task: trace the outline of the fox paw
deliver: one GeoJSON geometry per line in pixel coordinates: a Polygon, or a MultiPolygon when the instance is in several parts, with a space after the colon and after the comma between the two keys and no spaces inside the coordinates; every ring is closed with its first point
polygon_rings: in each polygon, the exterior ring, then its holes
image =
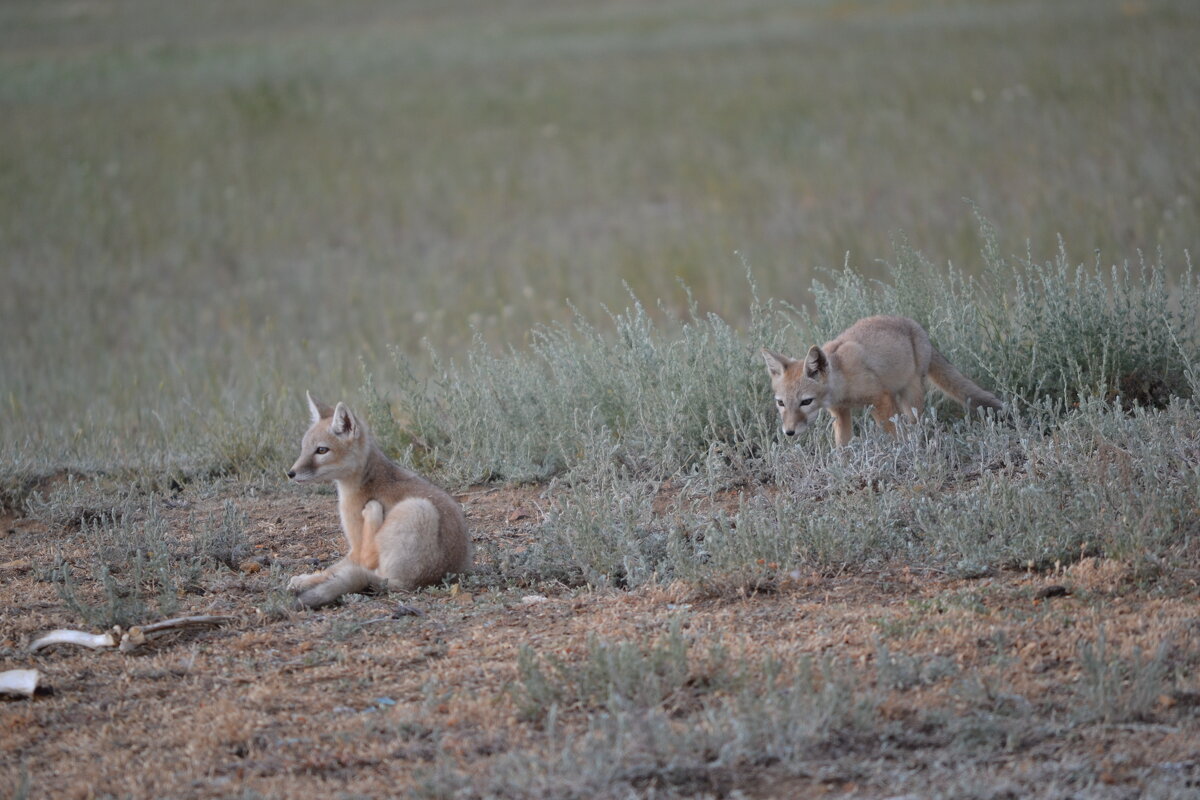
{"type": "Polygon", "coordinates": [[[382,524],[383,518],[383,508],[380,502],[375,500],[370,500],[365,505],[362,512],[362,516],[365,523],[377,527],[382,524]]]}
{"type": "Polygon", "coordinates": [[[300,610],[317,608],[330,602],[328,598],[323,597],[320,592],[313,590],[309,590],[297,593],[294,601],[296,610],[300,610]]]}
{"type": "Polygon", "coordinates": [[[327,577],[323,572],[313,573],[298,575],[291,578],[287,586],[288,590],[294,593],[299,593],[313,586],[325,581],[327,577]]]}

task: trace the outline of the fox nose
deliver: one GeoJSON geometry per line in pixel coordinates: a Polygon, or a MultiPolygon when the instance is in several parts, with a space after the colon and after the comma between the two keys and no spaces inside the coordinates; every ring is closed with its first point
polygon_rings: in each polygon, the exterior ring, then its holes
{"type": "Polygon", "coordinates": [[[290,479],[294,479],[295,477],[295,471],[290,469],[287,473],[287,477],[290,479]]]}
{"type": "Polygon", "coordinates": [[[790,437],[795,435],[796,431],[793,429],[784,429],[784,433],[788,436],[790,437]]]}

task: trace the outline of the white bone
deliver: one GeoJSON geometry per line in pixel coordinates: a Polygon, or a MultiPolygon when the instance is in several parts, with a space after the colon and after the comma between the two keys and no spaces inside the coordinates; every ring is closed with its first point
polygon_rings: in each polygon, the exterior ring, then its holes
{"type": "Polygon", "coordinates": [[[37,670],[20,669],[11,670],[0,673],[0,694],[23,695],[30,698],[35,692],[39,681],[40,675],[37,670]]]}
{"type": "Polygon", "coordinates": [[[117,646],[120,629],[116,627],[114,630],[100,634],[90,634],[82,631],[63,629],[57,629],[39,638],[30,644],[29,651],[34,652],[56,644],[71,644],[96,649],[112,648],[117,646]]]}

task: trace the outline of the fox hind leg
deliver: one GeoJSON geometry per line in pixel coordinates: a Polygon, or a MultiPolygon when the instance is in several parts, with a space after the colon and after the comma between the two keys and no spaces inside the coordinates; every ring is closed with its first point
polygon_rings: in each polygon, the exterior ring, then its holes
{"type": "Polygon", "coordinates": [[[391,590],[406,590],[437,581],[445,571],[439,536],[439,513],[432,503],[424,498],[411,498],[398,503],[389,510],[374,538],[378,556],[377,574],[386,580],[391,590]]]}
{"type": "Polygon", "coordinates": [[[876,399],[871,412],[878,424],[889,434],[895,436],[896,432],[893,418],[898,412],[897,403],[893,395],[885,392],[876,399]]]}
{"type": "Polygon", "coordinates": [[[925,392],[922,380],[916,379],[904,387],[900,394],[900,412],[910,421],[917,421],[923,411],[925,392]]]}

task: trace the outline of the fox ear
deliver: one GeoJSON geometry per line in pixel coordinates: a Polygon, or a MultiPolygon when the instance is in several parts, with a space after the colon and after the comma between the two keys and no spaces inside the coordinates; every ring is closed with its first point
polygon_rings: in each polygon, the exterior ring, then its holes
{"type": "Polygon", "coordinates": [[[322,419],[332,415],[332,409],[325,405],[314,399],[310,392],[306,392],[306,394],[311,416],[311,422],[314,424],[322,419]]]}
{"type": "Polygon", "coordinates": [[[813,378],[826,372],[828,368],[828,360],[825,354],[820,347],[815,345],[811,347],[807,357],[805,366],[808,377],[813,378]]]}
{"type": "Polygon", "coordinates": [[[347,436],[356,433],[358,429],[358,423],[351,411],[344,403],[339,402],[332,413],[331,430],[333,434],[340,436],[347,436]]]}
{"type": "Polygon", "coordinates": [[[793,363],[792,359],[772,351],[766,348],[762,348],[761,353],[764,359],[769,374],[773,377],[781,377],[785,371],[786,367],[793,363]]]}

